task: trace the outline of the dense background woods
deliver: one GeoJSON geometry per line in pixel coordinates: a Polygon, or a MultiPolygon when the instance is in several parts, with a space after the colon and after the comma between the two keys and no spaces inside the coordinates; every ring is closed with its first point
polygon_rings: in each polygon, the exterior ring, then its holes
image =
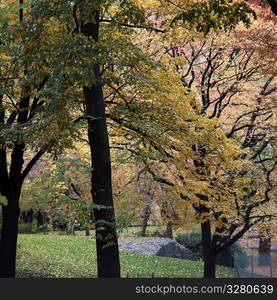
{"type": "Polygon", "coordinates": [[[142,224],[141,235],[145,235],[149,222],[164,224],[163,236],[173,238],[173,230],[185,230],[198,224],[201,230],[205,277],[216,277],[216,256],[230,253],[229,248],[253,227],[261,232],[260,247],[261,252],[270,245],[271,229],[276,221],[276,22],[276,1],[229,1],[207,0],[99,1],[23,1],[7,0],[0,3],[0,198],[2,218],[0,248],[0,277],[15,277],[18,222],[21,213],[39,215],[41,228],[47,233],[47,224],[67,224],[67,233],[75,233],[75,222],[80,222],[87,235],[95,228],[98,277],[121,277],[118,236],[123,227],[142,224]]]}

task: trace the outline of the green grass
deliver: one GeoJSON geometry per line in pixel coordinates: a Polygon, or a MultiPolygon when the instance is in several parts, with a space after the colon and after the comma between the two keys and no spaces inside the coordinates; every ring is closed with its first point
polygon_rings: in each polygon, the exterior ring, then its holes
{"type": "MultiPolygon", "coordinates": [[[[132,226],[134,227],[130,227],[119,229],[118,232],[120,238],[133,237],[139,236],[141,232],[141,226],[132,226]]],[[[150,236],[154,234],[158,231],[160,232],[162,229],[162,227],[160,226],[148,226],[146,232],[146,236],[150,236]]],[[[76,231],[75,234],[79,236],[85,236],[85,231],[76,231]]],[[[93,237],[95,237],[95,230],[90,230],[90,235],[93,237]]]]}
{"type": "MultiPolygon", "coordinates": [[[[79,236],[45,235],[20,234],[18,242],[17,273],[18,278],[26,277],[41,278],[89,278],[96,277],[96,256],[95,241],[79,236]]],[[[195,278],[202,277],[203,269],[203,263],[196,261],[196,262],[178,259],[144,255],[134,253],[126,251],[120,251],[120,257],[121,261],[122,277],[139,277],[152,277],[152,273],[156,277],[164,277],[195,278]]],[[[217,277],[233,277],[233,270],[228,268],[218,267],[217,272],[217,277]]]]}
{"type": "MultiPolygon", "coordinates": [[[[118,233],[119,233],[120,238],[123,238],[140,236],[141,230],[141,226],[132,226],[134,227],[129,227],[120,229],[118,233]]],[[[159,226],[149,225],[147,228],[146,232],[146,236],[154,236],[157,232],[161,233],[163,230],[163,226],[159,226]]],[[[195,232],[199,232],[201,227],[197,224],[193,225],[191,225],[191,230],[195,232]]],[[[174,229],[173,234],[174,239],[179,233],[183,233],[183,230],[179,229],[181,230],[175,230],[174,229]]],[[[75,234],[79,236],[85,236],[85,231],[76,231],[75,234]]],[[[95,231],[91,229],[90,234],[93,237],[95,237],[95,231]]]]}

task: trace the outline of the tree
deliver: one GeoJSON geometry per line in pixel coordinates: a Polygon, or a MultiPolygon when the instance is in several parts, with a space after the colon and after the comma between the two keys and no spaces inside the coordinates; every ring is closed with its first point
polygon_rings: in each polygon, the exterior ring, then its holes
{"type": "MultiPolygon", "coordinates": [[[[77,111],[71,108],[81,104],[80,87],[82,87],[85,101],[86,118],[88,122],[88,133],[91,150],[92,168],[92,191],[94,202],[98,207],[95,211],[97,231],[97,240],[98,268],[100,277],[119,277],[120,271],[111,186],[111,169],[105,105],[111,99],[110,118],[114,124],[123,126],[122,132],[129,127],[132,131],[144,137],[147,142],[145,148],[139,150],[143,160],[150,158],[144,155],[151,148],[155,149],[158,159],[170,159],[177,153],[175,163],[179,160],[183,161],[187,154],[179,149],[185,142],[175,143],[180,137],[180,130],[175,126],[176,116],[165,113],[173,107],[189,110],[186,115],[180,114],[181,119],[193,117],[193,129],[202,132],[202,125],[209,132],[214,132],[214,124],[194,115],[189,104],[176,105],[176,99],[181,100],[184,92],[179,90],[176,95],[162,91],[161,84],[170,90],[174,87],[168,84],[169,79],[161,67],[156,73],[151,71],[152,67],[160,65],[159,61],[153,60],[137,46],[130,42],[131,34],[136,30],[149,30],[174,36],[181,26],[191,27],[193,31],[208,33],[211,29],[232,27],[240,21],[249,22],[249,15],[253,12],[244,1],[189,1],[183,6],[181,1],[153,1],[145,7],[144,1],[133,1],[115,2],[99,1],[95,4],[84,0],[82,1],[53,2],[37,1],[29,3],[26,8],[15,6],[10,21],[6,12],[8,6],[18,2],[12,1],[5,3],[1,21],[3,57],[1,63],[2,82],[1,111],[0,122],[3,135],[0,154],[1,178],[1,194],[7,198],[9,204],[3,207],[3,220],[0,250],[0,258],[1,276],[14,277],[15,259],[20,195],[23,182],[32,167],[45,152],[60,153],[65,147],[70,147],[77,132],[72,121],[77,111]],[[137,82],[135,101],[128,107],[122,96],[117,104],[113,105],[112,97],[121,93],[120,83],[127,83],[127,94],[132,94],[128,89],[137,82]],[[163,14],[164,20],[163,28],[157,28],[154,21],[146,18],[146,11],[150,9],[155,13],[155,6],[163,14]],[[162,95],[162,100],[152,112],[161,116],[154,116],[153,122],[142,124],[142,121],[149,118],[146,111],[151,100],[155,100],[162,95]],[[146,124],[174,133],[164,139],[154,136],[146,124]],[[24,154],[27,146],[38,150],[24,169],[24,154]],[[116,38],[111,39],[113,32],[129,41],[128,47],[116,38]],[[103,82],[108,86],[105,91],[112,91],[111,97],[103,95],[103,82]],[[119,50],[128,59],[125,65],[118,57],[119,50]],[[139,111],[146,116],[140,120],[132,114],[139,111]],[[134,66],[136,67],[133,77],[125,74],[134,66]],[[11,149],[11,163],[9,169],[7,155],[11,149]],[[130,120],[127,109],[133,109],[130,120]],[[169,129],[163,122],[170,121],[169,129]],[[107,55],[106,50],[110,48],[112,53],[107,55]],[[142,94],[138,89],[146,87],[142,94]],[[172,106],[166,105],[168,98],[172,106]],[[169,147],[163,144],[169,140],[169,147]],[[20,23],[14,20],[19,16],[20,23]],[[154,91],[156,99],[151,96],[154,91]],[[104,76],[105,70],[109,76],[104,76]],[[100,23],[102,32],[100,37],[100,23]],[[216,16],[214,21],[213,10],[216,16]]],[[[191,122],[178,122],[177,125],[191,133],[191,122]]],[[[197,135],[187,135],[197,140],[197,135]]],[[[184,149],[191,153],[187,145],[184,149]]]]}
{"type": "MultiPolygon", "coordinates": [[[[203,40],[185,40],[181,47],[174,45],[167,49],[168,53],[175,59],[180,58],[176,66],[184,85],[190,90],[196,93],[199,112],[210,118],[219,118],[219,123],[226,135],[240,141],[241,148],[251,150],[250,154],[244,156],[255,161],[256,166],[260,166],[251,176],[262,179],[259,184],[260,192],[256,187],[249,191],[249,195],[245,199],[246,204],[241,205],[237,203],[238,215],[244,215],[241,227],[233,221],[228,221],[229,217],[224,221],[231,225],[216,229],[212,238],[209,221],[202,223],[203,241],[206,236],[207,268],[207,276],[211,268],[211,257],[227,248],[253,226],[267,218],[271,219],[276,216],[276,208],[272,210],[259,211],[255,209],[264,207],[272,203],[273,179],[272,174],[276,166],[274,162],[276,155],[274,143],[274,126],[272,122],[274,113],[272,103],[276,92],[275,81],[275,71],[272,67],[274,47],[268,47],[266,52],[262,45],[250,39],[254,29],[250,28],[246,30],[241,28],[235,33],[236,41],[232,40],[232,33],[227,35],[228,40],[224,40],[224,34],[219,37],[212,35],[203,40]],[[268,162],[266,169],[262,162],[268,162]],[[181,56],[185,59],[186,63],[182,63],[181,56]],[[226,235],[222,237],[224,230],[226,235]],[[257,198],[258,194],[263,196],[257,198]],[[212,250],[213,254],[209,255],[212,250]],[[256,159],[261,155],[260,159],[256,159]]],[[[258,19],[254,24],[255,32],[259,32],[259,37],[266,36],[270,37],[267,33],[271,28],[271,23],[263,23],[262,19],[258,19]]],[[[201,197],[207,202],[208,198],[203,194],[201,197]]],[[[203,212],[210,213],[204,205],[203,212]]],[[[249,176],[249,172],[245,172],[243,176],[249,176]]],[[[213,271],[210,275],[215,276],[213,271]]],[[[270,44],[270,39],[266,41],[270,44]]]]}
{"type": "MultiPolygon", "coordinates": [[[[119,253],[113,201],[111,175],[111,164],[108,133],[107,129],[105,111],[105,106],[102,88],[102,83],[99,64],[95,63],[93,67],[93,77],[91,81],[96,83],[83,87],[86,109],[86,114],[88,118],[88,132],[89,144],[91,152],[92,172],[92,191],[93,201],[98,207],[94,209],[96,232],[97,263],[98,269],[98,277],[120,277],[120,270],[119,253]]],[[[95,6],[92,11],[92,20],[85,20],[82,14],[81,32],[88,37],[93,39],[96,44],[99,40],[99,31],[100,7],[95,6]]],[[[89,8],[85,5],[79,9],[84,16],[84,9],[89,8]]]]}
{"type": "Polygon", "coordinates": [[[89,175],[90,171],[89,164],[86,157],[86,154],[80,147],[78,152],[72,151],[52,162],[50,158],[46,158],[35,166],[28,177],[22,190],[21,201],[21,207],[24,211],[31,210],[35,213],[46,213],[48,220],[52,223],[57,222],[60,224],[66,224],[67,234],[74,234],[75,220],[77,220],[86,230],[87,235],[92,227],[92,219],[91,212],[93,208],[91,204],[90,183],[89,175]]]}
{"type": "MultiPolygon", "coordinates": [[[[52,31],[53,26],[47,17],[41,17],[34,8],[30,7],[24,15],[23,6],[17,6],[17,1],[6,1],[1,7],[1,59],[0,72],[1,80],[0,113],[1,138],[0,145],[0,193],[7,201],[2,207],[2,222],[0,248],[0,277],[15,277],[16,250],[17,240],[19,210],[19,201],[23,183],[32,168],[41,157],[47,152],[57,155],[66,147],[71,147],[76,132],[70,108],[76,95],[72,90],[72,83],[65,75],[70,66],[67,61],[68,53],[62,52],[57,45],[59,41],[68,42],[60,38],[61,29],[65,27],[59,21],[55,25],[58,31],[52,31]],[[28,161],[26,157],[26,149],[33,149],[34,154],[28,161]]],[[[46,15],[50,11],[45,11],[46,15]]],[[[18,2],[22,5],[23,1],[18,2]]]]}
{"type": "MultiPolygon", "coordinates": [[[[232,179],[235,170],[230,171],[230,173],[227,172],[226,177],[230,176],[225,183],[228,182],[229,191],[226,190],[231,196],[235,189],[231,192],[234,187],[238,188],[235,194],[237,196],[229,198],[230,202],[223,202],[234,207],[237,211],[238,216],[237,223],[230,226],[228,230],[224,227],[229,227],[225,224],[226,220],[224,216],[229,215],[228,219],[231,219],[233,223],[236,216],[236,212],[231,212],[231,210],[227,213],[222,209],[222,205],[213,202],[208,204],[209,207],[207,207],[207,201],[211,201],[211,197],[215,197],[212,193],[210,198],[208,198],[200,192],[200,194],[194,187],[195,194],[199,196],[194,200],[197,205],[198,202],[198,206],[193,206],[198,210],[199,214],[203,216],[207,215],[219,224],[213,240],[211,234],[211,227],[210,220],[207,218],[199,217],[199,221],[202,223],[203,235],[203,240],[206,241],[206,250],[207,256],[205,260],[207,268],[204,276],[215,276],[215,260],[214,258],[218,252],[222,251],[233,243],[238,239],[248,230],[253,226],[269,215],[265,214],[257,215],[254,217],[256,209],[270,201],[266,195],[271,191],[270,182],[265,189],[261,194],[265,196],[265,198],[256,198],[255,203],[251,203],[247,208],[246,204],[249,200],[249,197],[254,197],[256,193],[255,191],[253,195],[247,188],[247,184],[245,181],[246,187],[245,185],[246,190],[239,192],[239,189],[238,182],[236,182],[234,186],[234,180],[232,179]],[[221,208],[215,212],[214,209],[209,209],[213,204],[221,208]],[[223,235],[223,231],[228,232],[226,231],[230,230],[227,236],[221,237],[223,235]],[[237,230],[243,222],[245,224],[241,227],[241,231],[237,232],[237,230]],[[236,202],[240,199],[241,202],[236,202]],[[196,199],[200,197],[200,200],[196,199]],[[237,206],[233,205],[237,203],[237,206]],[[251,220],[252,222],[248,222],[251,220]],[[216,244],[216,248],[214,248],[216,244]]],[[[172,159],[171,162],[172,163],[173,158],[176,153],[172,154],[172,149],[179,150],[176,144],[176,137],[175,140],[175,144],[173,145],[167,140],[167,144],[172,146],[164,147],[166,136],[164,133],[170,131],[174,130],[168,126],[167,128],[163,127],[157,126],[158,121],[157,119],[153,120],[152,118],[153,124],[146,126],[145,123],[143,127],[139,120],[133,120],[128,122],[127,115],[130,121],[130,117],[126,112],[126,116],[124,116],[124,112],[121,110],[117,116],[111,114],[109,115],[113,120],[119,124],[124,126],[127,131],[132,132],[140,137],[143,142],[145,147],[146,147],[144,152],[141,148],[139,150],[129,147],[131,152],[135,153],[139,155],[143,156],[145,162],[146,162],[148,171],[152,174],[154,178],[162,183],[170,186],[174,186],[175,190],[179,184],[174,183],[163,177],[156,175],[162,173],[160,165],[156,166],[155,170],[151,169],[151,164],[153,167],[153,160],[155,160],[161,162],[172,159]],[[159,141],[157,137],[153,137],[155,129],[157,130],[157,128],[163,128],[163,142],[159,141]],[[147,154],[147,150],[149,151],[150,148],[154,153],[155,149],[158,153],[158,155],[151,155],[151,158],[147,154]],[[152,161],[149,167],[149,160],[152,160],[152,161]],[[147,129],[151,128],[152,132],[147,129]],[[151,145],[149,148],[149,142],[151,145]],[[157,123],[155,124],[155,120],[157,123]]],[[[203,92],[201,91],[200,95],[202,95],[203,105],[203,109],[201,114],[201,108],[197,104],[192,102],[192,105],[194,105],[196,112],[201,115],[208,108],[216,108],[210,113],[215,114],[210,116],[211,119],[216,116],[220,116],[221,113],[228,105],[230,101],[236,92],[235,88],[237,83],[229,88],[225,88],[222,92],[219,90],[220,96],[219,94],[218,99],[216,95],[210,95],[215,98],[213,99],[206,97],[209,93],[206,94],[206,87],[211,88],[209,87],[213,86],[206,82],[206,78],[210,78],[208,79],[211,80],[210,74],[212,74],[216,71],[217,74],[221,75],[217,70],[221,65],[216,65],[212,66],[212,64],[208,63],[208,70],[199,74],[203,74],[207,77],[202,81],[203,92]],[[208,101],[214,104],[211,107],[208,101]],[[211,66],[211,73],[209,70],[211,66]],[[226,100],[226,103],[222,102],[226,100]]],[[[142,104],[139,109],[137,105],[132,107],[132,101],[127,99],[134,99],[136,94],[135,92],[131,96],[127,94],[122,95],[125,90],[121,89],[121,95],[119,95],[125,102],[128,101],[129,109],[132,110],[138,114],[138,110],[141,109],[140,114],[140,118],[145,112],[142,104]]],[[[213,161],[211,165],[211,160],[208,160],[208,164],[206,163],[202,164],[201,160],[197,162],[198,159],[194,159],[194,164],[196,168],[196,174],[200,175],[204,175],[206,177],[211,175],[210,171],[208,170],[202,174],[203,168],[209,168],[209,166],[214,165],[213,161]]],[[[210,145],[203,147],[203,140],[200,139],[195,142],[198,147],[196,158],[199,154],[202,159],[206,159],[206,153],[203,157],[203,152],[201,149],[205,149],[207,146],[209,150],[210,145]]],[[[241,76],[234,77],[235,79],[238,78],[238,80],[246,80],[252,75],[256,68],[251,71],[248,69],[241,72],[241,76]]],[[[191,85],[194,81],[196,75],[192,69],[192,77],[193,78],[186,83],[186,76],[182,76],[183,83],[191,85]]],[[[221,57],[226,57],[226,52],[225,54],[219,46],[218,50],[218,54],[214,58],[221,57]]],[[[237,175],[240,180],[244,181],[242,174],[246,171],[241,168],[237,175]]],[[[240,66],[248,65],[247,55],[244,56],[245,64],[241,63],[240,66]]],[[[232,85],[234,81],[230,81],[230,77],[226,77],[226,83],[232,85]]],[[[153,53],[160,53],[158,47],[154,47],[153,53]]],[[[203,56],[204,58],[203,62],[209,61],[209,53],[207,56],[203,56]]],[[[166,118],[163,114],[164,120],[168,120],[168,124],[170,124],[169,117],[167,114],[166,118]]],[[[187,200],[192,197],[184,197],[184,192],[182,189],[182,193],[178,192],[187,200]]],[[[171,169],[172,174],[176,174],[176,169],[171,169]]],[[[214,186],[214,182],[212,182],[213,187],[213,191],[216,192],[216,187],[214,186]]],[[[191,87],[186,85],[187,94],[191,87]]],[[[252,173],[253,178],[257,177],[257,173],[252,173]]],[[[179,178],[182,182],[182,178],[187,178],[184,176],[180,176],[179,178]]],[[[263,61],[265,64],[261,66],[261,70],[267,64],[263,61]]],[[[224,185],[223,180],[220,188],[222,189],[224,185]]],[[[176,63],[177,71],[180,64],[176,63]]],[[[176,61],[181,59],[181,57],[176,57],[176,61]]],[[[193,141],[196,140],[190,136],[192,142],[193,141]]],[[[192,61],[199,64],[199,60],[195,61],[192,61]]],[[[155,77],[161,78],[162,74],[155,77]]],[[[270,110],[265,113],[270,115],[270,110]]],[[[178,43],[175,49],[178,50],[178,43]]],[[[146,122],[146,118],[141,122],[146,122]]],[[[226,197],[226,193],[224,196],[222,193],[222,197],[226,197]]],[[[241,153],[242,157],[246,154],[241,153]]],[[[211,57],[213,57],[211,51],[210,53],[211,57]]],[[[249,127],[250,126],[246,126],[241,129],[249,127]]],[[[234,155],[232,159],[236,160],[234,155]]],[[[202,182],[207,180],[203,178],[202,182]]],[[[241,160],[242,165],[244,165],[243,161],[241,160]]],[[[195,53],[200,54],[196,50],[195,53]]],[[[226,61],[227,67],[228,65],[228,61],[226,61]]],[[[248,135],[253,131],[249,131],[248,135]]],[[[189,158],[193,159],[193,155],[189,158]]],[[[226,169],[222,164],[222,168],[226,169]]],[[[219,172],[217,175],[223,174],[219,172]]],[[[188,175],[186,175],[191,177],[191,173],[188,175]]],[[[225,145],[227,150],[229,148],[225,145]]],[[[147,96],[149,100],[149,95],[146,95],[147,96]]],[[[189,152],[188,148],[185,149],[189,152]]],[[[151,39],[149,43],[151,45],[151,39]]],[[[219,81],[220,84],[223,81],[219,81]]],[[[212,130],[208,132],[212,133],[212,130]]],[[[236,133],[239,130],[235,130],[236,133]]],[[[202,187],[202,193],[203,191],[203,185],[202,187]]],[[[244,168],[249,169],[245,166],[244,168]]],[[[140,92],[140,97],[142,94],[140,92]]],[[[158,112],[162,115],[160,111],[158,112]]],[[[190,165],[190,166],[192,170],[192,166],[190,165]]],[[[190,67],[189,72],[191,71],[190,67]]],[[[176,43],[176,39],[174,42],[176,43]]]]}

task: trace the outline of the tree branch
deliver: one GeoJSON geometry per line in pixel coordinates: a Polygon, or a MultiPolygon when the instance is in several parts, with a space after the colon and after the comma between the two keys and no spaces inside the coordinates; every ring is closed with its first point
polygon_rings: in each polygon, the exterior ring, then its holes
{"type": "MultiPolygon", "coordinates": [[[[141,29],[144,29],[153,31],[161,33],[166,33],[166,31],[161,29],[156,28],[146,25],[137,25],[125,23],[121,23],[118,25],[125,27],[141,29]]],[[[110,23],[114,22],[112,20],[104,19],[100,19],[100,22],[110,23]]]]}
{"type": "Polygon", "coordinates": [[[267,1],[270,6],[273,13],[277,16],[277,1],[275,0],[267,0],[267,1]]]}
{"type": "Polygon", "coordinates": [[[31,159],[23,171],[20,177],[20,180],[22,184],[23,182],[31,170],[32,168],[36,163],[44,154],[47,150],[47,148],[46,147],[45,149],[38,151],[35,156],[31,159]]]}

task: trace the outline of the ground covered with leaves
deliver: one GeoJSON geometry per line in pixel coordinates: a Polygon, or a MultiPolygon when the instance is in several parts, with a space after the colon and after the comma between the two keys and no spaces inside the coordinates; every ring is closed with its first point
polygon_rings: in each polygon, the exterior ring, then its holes
{"type": "MultiPolygon", "coordinates": [[[[17,273],[17,278],[92,278],[97,276],[95,241],[81,236],[74,236],[27,234],[20,234],[18,242],[17,273]]],[[[199,261],[193,261],[145,255],[125,251],[121,251],[120,254],[121,261],[122,277],[139,277],[148,278],[146,277],[197,278],[203,276],[203,263],[199,261]]],[[[223,278],[228,277],[233,277],[233,270],[227,268],[217,267],[217,277],[223,278]]]]}

